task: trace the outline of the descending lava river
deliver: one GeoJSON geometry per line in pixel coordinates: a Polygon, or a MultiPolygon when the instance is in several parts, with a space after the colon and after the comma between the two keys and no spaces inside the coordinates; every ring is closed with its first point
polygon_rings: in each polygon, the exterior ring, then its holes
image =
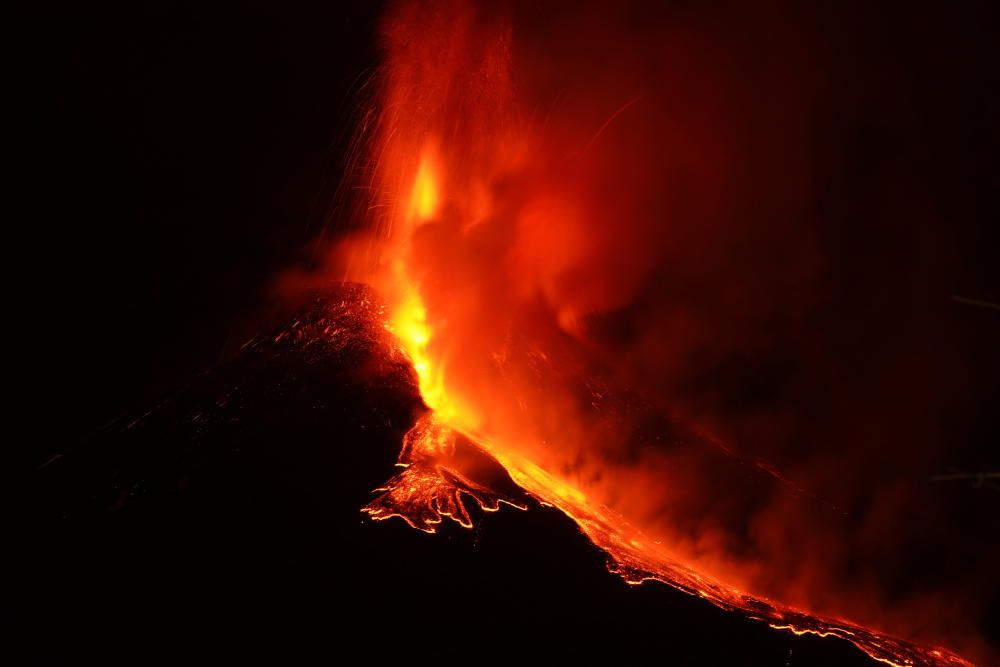
{"type": "MultiPolygon", "coordinates": [[[[697,451],[728,449],[688,430],[661,437],[658,421],[636,396],[589,330],[590,316],[622,310],[639,291],[651,264],[639,197],[630,196],[645,186],[629,139],[613,132],[654,100],[611,91],[617,102],[597,119],[573,115],[554,120],[526,119],[518,104],[511,22],[498,14],[478,15],[470,2],[402,3],[384,24],[386,63],[380,75],[377,108],[363,118],[361,131],[373,232],[347,249],[347,276],[373,284],[388,304],[386,328],[413,364],[427,412],[406,436],[398,465],[403,468],[364,510],[375,519],[398,517],[429,533],[446,517],[468,528],[472,522],[464,501],[494,512],[504,503],[526,509],[525,501],[480,483],[456,453],[458,441],[477,448],[501,465],[528,497],[564,512],[610,560],[610,568],[632,585],[652,579],[786,631],[844,638],[875,659],[894,665],[969,665],[967,661],[943,649],[903,641],[832,614],[815,614],[754,591],[753,579],[707,549],[678,543],[658,509],[670,504],[672,488],[696,485],[690,478],[704,468],[697,451]],[[663,448],[685,440],[684,454],[666,456],[658,448],[618,446],[625,442],[658,441],[663,448]]],[[[727,487],[704,481],[701,494],[727,494],[727,487]]],[[[791,485],[761,464],[770,482],[791,485]]]]}

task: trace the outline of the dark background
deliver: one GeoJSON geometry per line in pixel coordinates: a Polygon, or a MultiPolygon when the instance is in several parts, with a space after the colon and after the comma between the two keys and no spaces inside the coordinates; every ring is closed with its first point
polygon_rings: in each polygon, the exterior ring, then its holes
{"type": "Polygon", "coordinates": [[[234,338],[241,322],[259,310],[277,273],[308,255],[307,245],[320,234],[341,176],[343,152],[352,133],[357,89],[376,63],[375,24],[381,5],[376,2],[295,4],[165,2],[161,3],[98,3],[93,6],[39,10],[15,33],[27,85],[28,171],[33,194],[27,212],[29,241],[40,263],[24,275],[34,288],[51,297],[30,304],[48,324],[58,326],[66,337],[46,350],[44,362],[52,371],[39,386],[38,402],[58,407],[59,419],[47,425],[59,439],[90,433],[121,412],[140,408],[242,344],[234,338]]]}
{"type": "MultiPolygon", "coordinates": [[[[20,342],[9,351],[12,363],[29,362],[23,389],[25,435],[14,445],[35,472],[57,452],[86,451],[113,425],[200,381],[198,373],[234,356],[253,331],[270,328],[270,288],[279,272],[311,258],[310,244],[340,211],[334,205],[362,82],[377,63],[376,24],[383,4],[165,3],[113,3],[37,9],[16,18],[10,41],[16,54],[14,109],[25,154],[14,183],[14,201],[27,204],[12,220],[8,250],[15,270],[8,315],[20,342]]],[[[441,653],[442,641],[465,632],[447,653],[453,657],[490,646],[495,655],[512,659],[531,637],[556,638],[546,651],[552,654],[574,644],[574,636],[603,637],[568,652],[608,657],[628,645],[627,662],[674,649],[684,665],[745,656],[748,664],[846,664],[850,649],[775,635],[654,588],[628,589],[602,571],[601,558],[559,520],[501,513],[480,533],[430,539],[393,522],[347,533],[321,525],[353,526],[365,491],[378,483],[393,455],[394,432],[352,443],[360,425],[345,417],[323,428],[301,429],[285,457],[320,464],[313,456],[330,428],[346,439],[338,445],[381,447],[364,474],[337,469],[352,482],[307,511],[290,501],[278,509],[248,501],[250,482],[269,470],[263,444],[247,465],[221,455],[206,468],[221,476],[232,464],[256,471],[238,484],[186,497],[180,508],[158,502],[137,519],[88,520],[66,534],[39,540],[49,558],[25,577],[37,592],[32,624],[56,647],[69,628],[92,633],[92,648],[112,644],[141,625],[162,645],[176,634],[239,643],[247,631],[215,632],[231,620],[248,628],[277,627],[279,618],[330,652],[354,638],[372,651],[441,653]],[[525,549],[555,531],[566,550],[525,549]],[[357,550],[328,577],[322,557],[357,550]],[[403,634],[385,629],[405,625],[414,613],[420,619],[403,634]],[[369,585],[379,570],[394,572],[369,585]]],[[[926,185],[954,224],[954,292],[996,302],[1000,297],[994,229],[998,219],[996,42],[991,13],[972,4],[903,11],[861,3],[837,10],[830,38],[855,51],[860,75],[868,53],[898,52],[900,69],[912,71],[918,95],[894,102],[915,107],[900,138],[884,128],[859,128],[852,140],[875,148],[924,134],[930,158],[943,166],[926,185]]],[[[975,397],[981,416],[969,437],[982,443],[982,465],[997,462],[990,386],[979,383],[975,397]]],[[[997,335],[998,311],[956,304],[956,315],[986,350],[997,335]]],[[[100,461],[80,464],[64,499],[88,497],[88,485],[108,483],[102,466],[114,465],[113,446],[100,461]]],[[[260,484],[271,501],[298,486],[287,481],[260,484]]],[[[133,465],[132,477],[145,478],[163,459],[152,458],[133,465]]],[[[860,81],[858,95],[886,96],[860,81]]],[[[48,478],[41,489],[58,497],[48,478]]]]}

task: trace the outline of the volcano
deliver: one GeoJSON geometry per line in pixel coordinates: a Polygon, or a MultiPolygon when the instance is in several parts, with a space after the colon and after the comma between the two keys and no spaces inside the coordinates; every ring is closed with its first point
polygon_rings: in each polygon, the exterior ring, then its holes
{"type": "Polygon", "coordinates": [[[8,309],[33,348],[10,347],[30,364],[30,378],[8,383],[36,412],[14,414],[32,461],[16,543],[16,624],[39,658],[190,655],[306,657],[532,663],[968,666],[997,662],[996,397],[1000,366],[993,229],[997,214],[995,57],[985,12],[948,7],[883,10],[868,4],[580,2],[392,0],[351,8],[205,7],[181,3],[45,13],[43,30],[23,34],[36,94],[25,95],[42,127],[23,173],[41,175],[29,227],[41,235],[16,251],[45,250],[20,282],[43,286],[8,309]]]}
{"type": "MultiPolygon", "coordinates": [[[[153,646],[183,653],[195,650],[313,652],[322,657],[358,650],[381,659],[447,658],[503,664],[528,654],[540,659],[644,661],[649,655],[669,655],[688,664],[870,665],[871,659],[848,642],[782,633],[656,583],[636,588],[605,572],[605,558],[565,515],[520,491],[500,465],[470,442],[459,443],[443,464],[474,472],[471,479],[445,478],[453,506],[427,501],[424,518],[407,521],[439,536],[413,530],[402,521],[384,523],[361,519],[360,507],[377,516],[379,480],[389,476],[405,438],[428,414],[418,394],[416,376],[404,355],[386,347],[385,312],[374,292],[361,285],[347,285],[309,298],[279,326],[247,341],[234,359],[207,372],[145,413],[119,421],[91,440],[56,456],[35,471],[30,598],[20,608],[21,620],[81,643],[111,641],[122,650],[153,646]],[[454,520],[442,523],[438,511],[454,520]]],[[[42,656],[66,648],[62,641],[43,645],[42,656]]]]}

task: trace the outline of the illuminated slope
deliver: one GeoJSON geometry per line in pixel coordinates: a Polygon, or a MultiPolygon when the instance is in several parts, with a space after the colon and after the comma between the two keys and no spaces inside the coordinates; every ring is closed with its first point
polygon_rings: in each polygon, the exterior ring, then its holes
{"type": "MultiPolygon", "coordinates": [[[[663,548],[634,528],[608,508],[592,506],[583,494],[526,460],[505,455],[494,446],[480,444],[483,450],[501,464],[519,486],[541,503],[555,507],[572,519],[592,542],[610,556],[609,569],[633,585],[651,580],[661,582],[691,595],[696,595],[721,608],[766,622],[775,629],[847,640],[876,660],[900,667],[932,666],[937,667],[973,665],[944,649],[918,646],[842,620],[823,618],[748,594],[705,576],[670,557],[663,548]]],[[[469,479],[454,456],[454,439],[459,436],[431,412],[426,414],[407,434],[398,464],[405,469],[378,489],[381,494],[362,510],[377,520],[400,517],[415,528],[432,533],[445,517],[471,529],[472,522],[462,499],[474,502],[484,511],[497,511],[502,503],[525,510],[527,506],[516,498],[502,494],[469,479]]]]}

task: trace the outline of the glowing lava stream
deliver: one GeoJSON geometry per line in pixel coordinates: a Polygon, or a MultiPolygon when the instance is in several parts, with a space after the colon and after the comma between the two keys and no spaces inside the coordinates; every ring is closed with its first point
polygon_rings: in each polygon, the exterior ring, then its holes
{"type": "MultiPolygon", "coordinates": [[[[434,335],[418,287],[408,273],[403,252],[391,260],[390,270],[401,296],[386,326],[413,363],[423,400],[430,409],[406,435],[398,463],[404,469],[378,490],[381,494],[362,510],[377,520],[398,516],[414,527],[432,534],[445,516],[465,527],[473,526],[462,496],[473,500],[485,511],[497,511],[502,502],[526,510],[526,505],[471,480],[449,461],[459,433],[499,463],[518,486],[542,504],[557,508],[574,521],[593,544],[610,556],[609,569],[635,585],[652,579],[692,595],[696,595],[725,610],[738,611],[782,631],[846,639],[874,659],[897,667],[923,665],[953,666],[973,664],[943,649],[919,646],[840,619],[823,618],[734,588],[677,561],[666,548],[642,533],[611,508],[591,502],[583,491],[480,432],[478,416],[447,392],[441,367],[436,366],[428,349],[434,335]]],[[[417,172],[403,223],[412,230],[434,217],[440,197],[433,158],[425,154],[417,172]]]]}

